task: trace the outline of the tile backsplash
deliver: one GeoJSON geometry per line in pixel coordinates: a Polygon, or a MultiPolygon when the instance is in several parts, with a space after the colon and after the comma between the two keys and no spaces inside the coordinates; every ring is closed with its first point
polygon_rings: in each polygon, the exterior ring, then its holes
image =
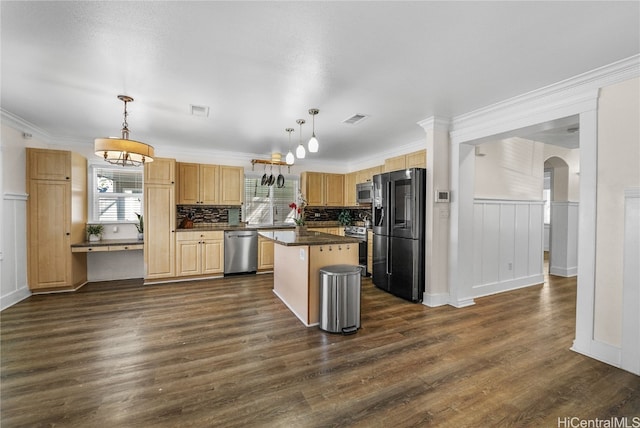
{"type": "MultiPolygon", "coordinates": [[[[228,223],[229,219],[228,209],[239,209],[239,206],[211,206],[189,205],[176,205],[176,218],[177,226],[179,226],[185,218],[191,219],[195,224],[202,223],[228,223]]],[[[240,218],[243,212],[240,209],[240,218]]]]}

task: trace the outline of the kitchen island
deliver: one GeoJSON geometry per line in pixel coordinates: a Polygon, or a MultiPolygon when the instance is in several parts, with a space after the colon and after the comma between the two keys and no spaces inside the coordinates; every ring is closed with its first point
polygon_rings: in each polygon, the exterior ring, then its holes
{"type": "Polygon", "coordinates": [[[352,238],[312,231],[300,232],[290,230],[260,231],[259,234],[265,238],[274,241],[274,292],[306,327],[318,325],[319,291],[319,270],[325,266],[340,264],[358,265],[358,242],[357,238],[352,238]]]}

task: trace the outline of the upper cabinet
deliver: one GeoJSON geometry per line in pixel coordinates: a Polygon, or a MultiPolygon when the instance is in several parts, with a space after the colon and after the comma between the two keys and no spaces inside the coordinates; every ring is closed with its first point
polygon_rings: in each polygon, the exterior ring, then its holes
{"type": "Polygon", "coordinates": [[[381,164],[380,166],[373,167],[366,169],[361,170],[356,172],[356,183],[363,183],[372,181],[372,178],[374,175],[382,173],[384,168],[381,164]]]}
{"type": "Polygon", "coordinates": [[[353,172],[348,174],[345,174],[344,179],[344,206],[356,206],[357,201],[356,194],[357,172],[353,172]]]}
{"type": "Polygon", "coordinates": [[[309,206],[344,206],[344,174],[335,174],[312,172],[303,172],[301,175],[301,188],[309,206]]]}
{"type": "Polygon", "coordinates": [[[221,189],[220,194],[220,203],[226,205],[241,205],[243,201],[244,177],[244,168],[240,167],[224,166],[220,166],[221,189]]]}
{"type": "Polygon", "coordinates": [[[387,172],[417,167],[422,168],[426,168],[426,150],[420,150],[408,154],[386,159],[384,167],[384,171],[387,172]]]}
{"type": "Polygon", "coordinates": [[[63,180],[67,181],[71,179],[71,152],[67,151],[43,149],[33,149],[29,148],[27,152],[28,155],[27,160],[28,178],[35,180],[63,180]]]}
{"type": "Polygon", "coordinates": [[[178,163],[178,191],[177,204],[225,205],[241,205],[244,181],[244,169],[240,167],[223,166],[206,164],[184,163],[178,163]]]}
{"type": "Polygon", "coordinates": [[[144,184],[175,184],[175,179],[176,163],[175,159],[163,158],[154,158],[153,162],[145,163],[144,170],[144,184]]]}

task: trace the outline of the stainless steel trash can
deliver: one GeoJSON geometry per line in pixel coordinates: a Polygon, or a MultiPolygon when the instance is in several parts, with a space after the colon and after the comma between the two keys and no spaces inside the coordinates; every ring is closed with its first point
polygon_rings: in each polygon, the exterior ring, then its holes
{"type": "Polygon", "coordinates": [[[361,270],[359,266],[345,265],[332,265],[320,269],[319,300],[319,329],[334,333],[351,334],[356,333],[360,325],[361,270]]]}

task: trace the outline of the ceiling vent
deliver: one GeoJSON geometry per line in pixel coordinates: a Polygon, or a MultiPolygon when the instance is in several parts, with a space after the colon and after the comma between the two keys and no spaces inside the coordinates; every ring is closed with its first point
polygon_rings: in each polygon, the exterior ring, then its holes
{"type": "Polygon", "coordinates": [[[204,117],[208,117],[209,113],[209,107],[206,106],[190,105],[190,114],[194,116],[204,117]]]}
{"type": "Polygon", "coordinates": [[[363,114],[354,114],[354,115],[344,120],[343,119],[343,123],[352,125],[356,125],[370,116],[363,114]]]}

